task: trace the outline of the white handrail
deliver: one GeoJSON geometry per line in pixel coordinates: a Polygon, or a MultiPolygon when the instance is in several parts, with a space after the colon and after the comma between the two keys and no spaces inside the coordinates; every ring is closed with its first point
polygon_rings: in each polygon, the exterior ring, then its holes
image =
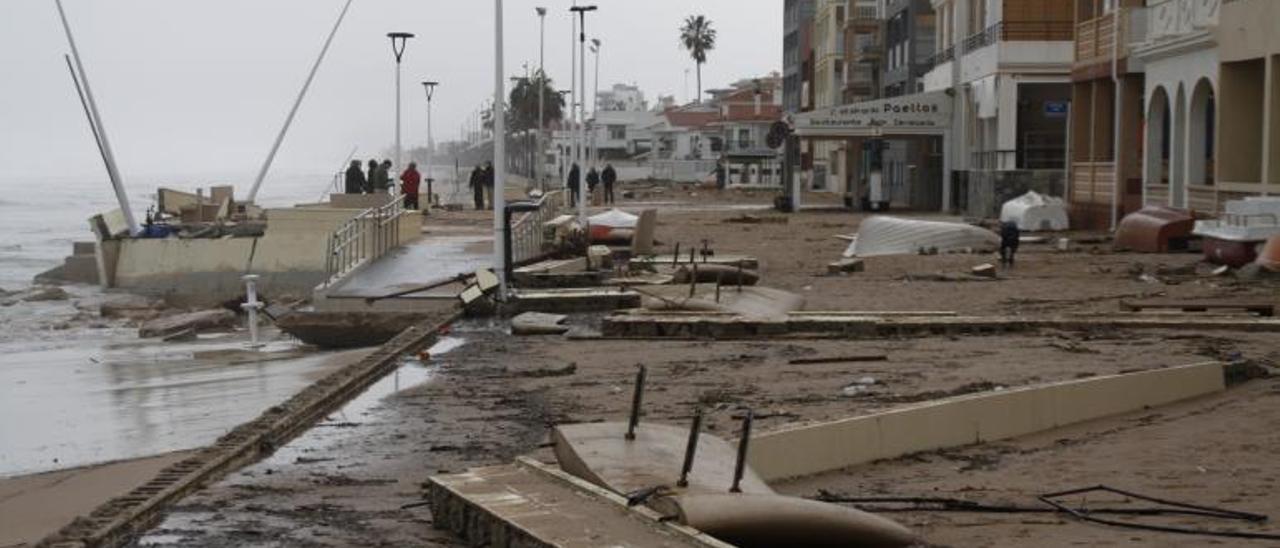
{"type": "Polygon", "coordinates": [[[399,237],[401,217],[405,214],[403,195],[399,195],[387,204],[379,207],[367,209],[334,229],[328,240],[326,259],[326,281],[321,285],[327,287],[339,281],[363,264],[375,260],[400,245],[399,237]]]}

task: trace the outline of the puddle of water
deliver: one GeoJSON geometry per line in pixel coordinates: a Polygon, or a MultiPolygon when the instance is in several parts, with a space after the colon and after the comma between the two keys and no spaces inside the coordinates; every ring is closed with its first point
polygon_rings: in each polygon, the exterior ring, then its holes
{"type": "Polygon", "coordinates": [[[405,357],[395,371],[371,385],[362,393],[303,434],[278,450],[263,463],[267,466],[280,466],[290,464],[307,455],[318,451],[348,436],[359,435],[358,429],[352,427],[376,419],[384,400],[398,393],[430,382],[445,355],[467,343],[465,338],[448,336],[441,338],[427,350],[430,359],[425,363],[415,358],[405,357]]]}

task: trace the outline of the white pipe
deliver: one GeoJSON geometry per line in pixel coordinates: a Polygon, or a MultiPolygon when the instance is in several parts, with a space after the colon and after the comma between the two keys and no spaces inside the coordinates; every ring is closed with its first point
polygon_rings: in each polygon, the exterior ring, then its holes
{"type": "Polygon", "coordinates": [[[503,0],[495,0],[495,78],[493,115],[494,125],[494,187],[492,200],[494,209],[494,270],[500,281],[498,300],[504,300],[507,293],[507,285],[505,263],[505,236],[506,226],[504,222],[506,165],[505,158],[505,120],[504,111],[505,87],[503,53],[503,0]]]}
{"type": "Polygon", "coordinates": [[[1112,13],[1113,21],[1113,47],[1111,69],[1114,91],[1113,126],[1113,179],[1112,200],[1110,215],[1110,229],[1115,232],[1118,222],[1119,196],[1126,182],[1121,180],[1121,149],[1122,123],[1124,112],[1123,105],[1122,84],[1118,71],[1118,65],[1119,47],[1122,36],[1120,12],[1121,8],[1117,5],[1112,13]]]}
{"type": "Polygon", "coordinates": [[[254,202],[263,181],[273,162],[275,156],[318,70],[353,0],[347,0],[345,5],[326,40],[322,49],[312,68],[281,129],[270,151],[257,176],[247,199],[248,202],[254,202]]]}
{"type": "Polygon", "coordinates": [[[586,183],[587,168],[586,161],[586,128],[585,91],[586,87],[585,68],[585,56],[586,52],[585,45],[585,12],[579,12],[581,20],[579,36],[579,76],[581,84],[579,89],[581,90],[579,105],[579,136],[580,142],[579,155],[581,159],[580,164],[580,187],[578,207],[580,223],[585,227],[587,214],[586,207],[587,202],[590,198],[588,187],[586,183]]]}
{"type": "Polygon", "coordinates": [[[593,106],[592,110],[593,116],[593,120],[591,136],[592,146],[592,166],[598,168],[599,159],[598,144],[598,110],[599,76],[600,51],[603,43],[597,40],[595,44],[595,48],[593,52],[595,56],[593,106]]]}
{"type": "Polygon", "coordinates": [[[547,188],[543,173],[545,157],[545,148],[543,143],[545,128],[545,119],[544,112],[545,102],[544,91],[546,87],[545,68],[544,64],[545,54],[545,12],[544,8],[538,8],[540,23],[539,77],[539,123],[536,142],[537,158],[535,164],[535,178],[539,184],[539,188],[545,193],[547,188]]]}
{"type": "Polygon", "coordinates": [[[259,338],[258,311],[263,307],[263,303],[259,301],[257,297],[256,286],[257,275],[250,274],[242,277],[246,285],[246,302],[240,306],[247,312],[248,329],[250,334],[250,347],[260,347],[259,338]]]}
{"type": "Polygon", "coordinates": [[[138,235],[141,230],[132,212],[122,178],[121,178],[109,140],[86,74],[71,30],[62,5],[61,0],[56,0],[56,4],[62,24],[64,28],[75,63],[97,131],[109,178],[111,182],[130,235],[138,235]]]}
{"type": "MultiPolygon", "coordinates": [[[[577,39],[578,29],[578,18],[576,13],[571,10],[571,57],[570,100],[569,106],[570,114],[568,127],[569,135],[570,161],[565,173],[570,173],[573,165],[577,163],[579,154],[578,127],[578,74],[577,49],[574,43],[577,39]]],[[[580,167],[580,188],[582,183],[581,178],[585,176],[580,167]]],[[[579,199],[582,198],[583,193],[578,191],[579,199]]],[[[585,222],[580,214],[579,222],[585,222]]],[[[572,194],[576,189],[572,189],[568,190],[572,194]]],[[[572,3],[576,7],[576,0],[572,3]]]]}

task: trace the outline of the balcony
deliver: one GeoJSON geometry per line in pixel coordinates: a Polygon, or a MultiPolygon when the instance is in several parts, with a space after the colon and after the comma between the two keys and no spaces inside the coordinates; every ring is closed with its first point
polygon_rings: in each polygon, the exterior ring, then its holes
{"type": "Polygon", "coordinates": [[[1074,40],[1075,26],[1071,21],[1001,21],[978,33],[972,35],[965,39],[962,45],[964,52],[968,53],[996,43],[1002,41],[1070,41],[1074,40]]]}
{"type": "Polygon", "coordinates": [[[1122,16],[1120,12],[1113,12],[1102,16],[1079,23],[1076,28],[1075,61],[1079,63],[1087,62],[1099,59],[1108,59],[1112,57],[1116,39],[1117,19],[1122,16]]]}

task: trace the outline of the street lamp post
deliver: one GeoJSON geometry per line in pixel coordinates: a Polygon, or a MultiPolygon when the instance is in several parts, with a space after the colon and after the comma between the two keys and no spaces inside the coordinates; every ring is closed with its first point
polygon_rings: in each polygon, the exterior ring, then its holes
{"type": "MultiPolygon", "coordinates": [[[[585,146],[585,123],[586,119],[585,110],[585,59],[586,49],[585,16],[587,12],[598,10],[596,5],[587,5],[585,6],[572,6],[569,11],[579,14],[579,48],[578,53],[580,85],[578,89],[582,90],[582,96],[578,105],[579,113],[582,124],[579,129],[581,141],[585,146]]],[[[579,222],[584,225],[586,221],[586,204],[588,197],[585,191],[585,154],[580,165],[580,198],[578,202],[578,210],[579,222]]]]}
{"type": "Polygon", "coordinates": [[[592,158],[591,161],[593,168],[598,168],[599,157],[598,146],[598,105],[599,83],[599,73],[600,51],[602,44],[601,40],[593,37],[591,50],[594,55],[595,66],[593,102],[592,105],[592,120],[591,143],[592,158]]]}
{"type": "Polygon", "coordinates": [[[430,208],[434,201],[432,170],[434,147],[432,128],[432,110],[431,105],[435,88],[439,82],[431,81],[422,82],[426,93],[427,105],[427,157],[425,169],[425,178],[427,185],[427,207],[430,208]]]}
{"type": "Polygon", "coordinates": [[[493,223],[494,229],[494,271],[499,279],[499,300],[505,300],[507,295],[506,234],[507,227],[504,221],[506,164],[505,157],[505,119],[503,105],[505,90],[503,55],[503,0],[495,0],[495,68],[493,100],[494,150],[493,166],[494,172],[494,188],[492,194],[494,213],[493,223]]]}
{"type": "Polygon", "coordinates": [[[391,39],[392,49],[396,63],[396,118],[395,122],[396,134],[396,160],[395,169],[402,169],[401,114],[401,62],[407,44],[407,40],[414,37],[414,34],[403,32],[393,32],[386,35],[391,39]]]}
{"type": "Polygon", "coordinates": [[[534,168],[535,180],[539,182],[539,187],[545,195],[547,189],[546,182],[543,176],[543,167],[545,151],[543,140],[545,128],[544,109],[545,104],[544,91],[546,86],[544,61],[545,53],[545,16],[547,11],[545,7],[537,7],[536,11],[539,17],[540,35],[538,94],[538,104],[539,120],[535,145],[537,153],[534,168]]]}

